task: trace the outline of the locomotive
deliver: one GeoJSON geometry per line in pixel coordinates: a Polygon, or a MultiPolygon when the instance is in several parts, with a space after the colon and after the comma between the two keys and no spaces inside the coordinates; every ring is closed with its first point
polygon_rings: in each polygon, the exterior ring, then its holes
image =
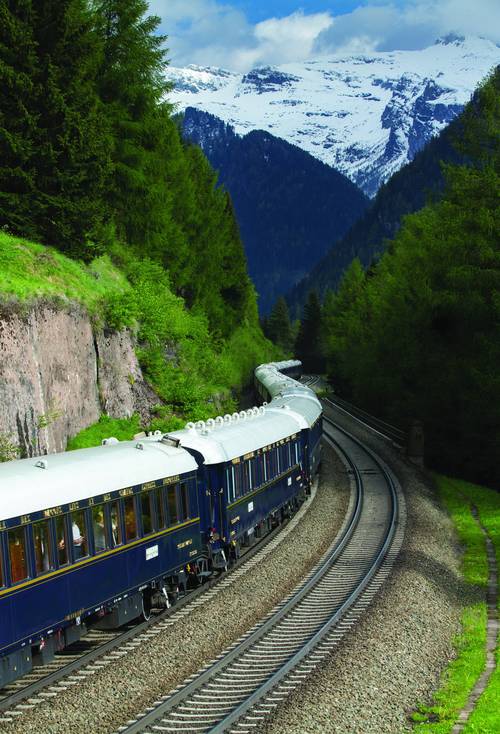
{"type": "Polygon", "coordinates": [[[320,461],[321,405],[312,391],[295,380],[300,372],[300,362],[290,361],[258,366],[255,372],[256,391],[264,403],[259,407],[191,424],[179,431],[136,436],[133,441],[104,440],[99,447],[7,462],[0,465],[0,687],[29,672],[34,664],[48,662],[57,652],[81,638],[89,626],[114,629],[142,615],[147,618],[152,607],[168,606],[187,588],[226,568],[243,548],[275,526],[303,500],[320,461]]]}

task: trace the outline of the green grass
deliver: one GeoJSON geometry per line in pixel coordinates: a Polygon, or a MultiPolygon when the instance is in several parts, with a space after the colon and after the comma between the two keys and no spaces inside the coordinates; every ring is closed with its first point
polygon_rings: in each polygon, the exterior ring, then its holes
{"type": "MultiPolygon", "coordinates": [[[[462,615],[462,631],[455,641],[456,657],[442,675],[441,688],[434,694],[434,703],[430,706],[422,706],[412,715],[416,724],[413,731],[419,734],[446,734],[453,728],[459,711],[465,704],[473,687],[485,667],[485,649],[487,614],[485,602],[467,606],[462,615]]],[[[440,495],[454,522],[459,538],[465,549],[462,568],[464,579],[473,585],[485,588],[488,580],[488,567],[484,537],[471,513],[472,503],[477,507],[481,521],[494,543],[498,562],[500,555],[500,495],[492,490],[458,480],[437,476],[436,481],[440,495]]],[[[465,734],[495,734],[500,731],[500,676],[497,670],[490,678],[487,688],[480,698],[464,730],[465,734]]]]}
{"type": "Polygon", "coordinates": [[[96,311],[103,300],[131,290],[124,274],[105,256],[98,258],[88,265],[70,259],[54,249],[12,236],[0,231],[0,298],[5,303],[12,301],[24,303],[43,298],[62,303],[69,301],[76,301],[82,304],[92,313],[96,311]]]}

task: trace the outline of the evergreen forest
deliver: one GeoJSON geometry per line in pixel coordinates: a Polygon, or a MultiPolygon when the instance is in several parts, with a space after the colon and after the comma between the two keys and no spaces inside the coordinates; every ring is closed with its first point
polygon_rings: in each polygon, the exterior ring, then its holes
{"type": "Polygon", "coordinates": [[[498,67],[464,110],[455,128],[455,143],[461,163],[443,165],[444,189],[417,212],[405,217],[397,234],[387,245],[385,254],[365,272],[359,259],[354,259],[344,276],[337,292],[329,291],[320,310],[315,294],[309,296],[299,336],[304,344],[304,324],[309,342],[308,353],[327,369],[335,390],[371,412],[405,428],[416,418],[424,423],[427,460],[432,467],[489,485],[499,487],[500,403],[500,71],[498,67]]]}
{"type": "MultiPolygon", "coordinates": [[[[164,73],[167,62],[166,38],[158,34],[159,18],[149,15],[146,0],[0,0],[0,229],[5,270],[22,270],[20,249],[14,242],[33,242],[81,263],[97,280],[104,269],[117,268],[124,287],[107,291],[93,307],[97,317],[113,328],[134,327],[139,336],[139,354],[144,371],[163,399],[174,402],[178,415],[196,418],[206,413],[207,385],[230,388],[250,377],[251,365],[272,355],[259,327],[256,300],[229,194],[217,184],[217,175],[200,149],[182,140],[168,100],[169,87],[164,73]],[[237,375],[220,362],[231,342],[239,345],[234,358],[241,368],[237,375]],[[184,362],[184,369],[194,371],[194,385],[172,369],[172,361],[184,362]],[[209,348],[210,375],[201,375],[199,359],[209,348]],[[183,346],[173,360],[164,344],[180,340],[183,346]]],[[[43,254],[35,247],[30,252],[40,264],[31,274],[31,297],[45,291],[43,254]]],[[[25,295],[26,285],[11,279],[1,298],[25,295]]]]}

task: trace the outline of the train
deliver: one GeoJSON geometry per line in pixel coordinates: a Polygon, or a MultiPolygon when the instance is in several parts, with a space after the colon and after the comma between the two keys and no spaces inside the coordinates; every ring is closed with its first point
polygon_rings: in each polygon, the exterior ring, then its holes
{"type": "Polygon", "coordinates": [[[90,627],[117,628],[141,616],[147,619],[153,608],[168,607],[189,588],[226,569],[242,552],[293,512],[306,496],[321,458],[322,407],[312,390],[298,382],[300,362],[293,360],[262,365],[255,370],[255,388],[261,404],[247,410],[187,425],[183,430],[136,435],[133,441],[104,440],[98,447],[0,463],[0,688],[30,671],[34,665],[48,663],[56,653],[80,639],[90,627]]]}

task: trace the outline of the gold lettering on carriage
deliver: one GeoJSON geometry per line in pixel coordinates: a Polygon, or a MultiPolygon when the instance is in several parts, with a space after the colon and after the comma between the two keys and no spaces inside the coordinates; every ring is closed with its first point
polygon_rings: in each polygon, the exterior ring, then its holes
{"type": "Polygon", "coordinates": [[[133,490],[132,487],[128,487],[128,488],[121,489],[118,494],[122,497],[128,496],[133,494],[133,490]]]}
{"type": "Polygon", "coordinates": [[[178,482],[180,479],[179,475],[174,475],[176,476],[173,476],[166,478],[163,479],[163,484],[166,485],[178,482]]]}
{"type": "Polygon", "coordinates": [[[63,510],[61,506],[57,507],[51,508],[44,510],[44,516],[49,518],[52,517],[62,514],[63,510]]]}
{"type": "Polygon", "coordinates": [[[189,539],[177,544],[177,547],[178,549],[182,549],[189,546],[190,545],[192,545],[193,541],[191,537],[190,539],[189,539]]]}

